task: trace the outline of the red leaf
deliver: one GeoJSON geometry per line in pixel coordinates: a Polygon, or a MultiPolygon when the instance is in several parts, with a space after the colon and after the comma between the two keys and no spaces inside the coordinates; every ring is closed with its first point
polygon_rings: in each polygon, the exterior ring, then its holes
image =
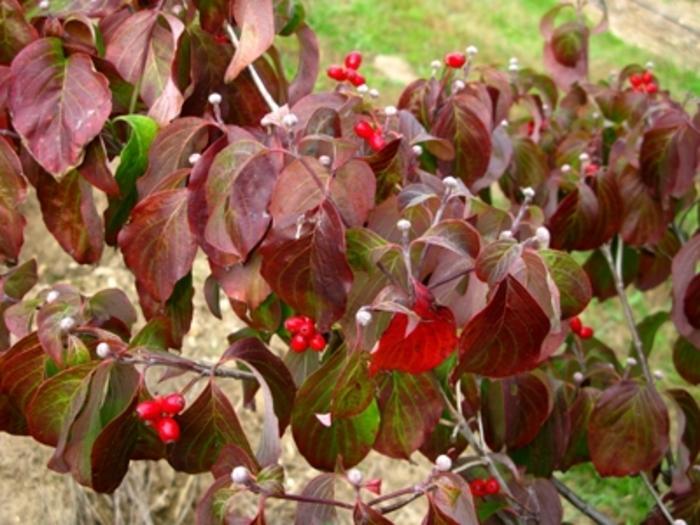
{"type": "Polygon", "coordinates": [[[139,203],[133,210],[131,220],[119,233],[118,241],[128,267],[135,273],[138,283],[157,301],[164,302],[170,297],[177,282],[189,273],[197,250],[197,245],[194,236],[190,230],[187,215],[188,194],[186,188],[159,192],[148,197],[139,203]]]}
{"type": "Polygon", "coordinates": [[[692,282],[697,277],[696,268],[700,258],[700,234],[697,234],[687,242],[676,255],[673,260],[672,267],[673,298],[672,319],[679,333],[697,348],[700,348],[700,329],[693,325],[692,320],[687,315],[686,298],[692,282]]]}
{"type": "Polygon", "coordinates": [[[0,0],[0,42],[2,42],[0,49],[0,64],[9,64],[15,56],[20,51],[38,37],[36,29],[30,24],[26,20],[24,11],[20,3],[15,0],[0,0]]]}
{"type": "Polygon", "coordinates": [[[486,307],[471,319],[463,331],[460,341],[460,360],[453,377],[459,377],[463,372],[468,371],[491,377],[504,377],[535,368],[539,362],[541,346],[550,330],[550,323],[547,316],[529,292],[513,277],[508,275],[498,286],[486,307]]]}
{"type": "Polygon", "coordinates": [[[111,94],[106,77],[96,72],[89,56],[79,52],[66,56],[60,40],[56,38],[43,38],[27,46],[14,60],[11,67],[12,82],[10,90],[9,106],[13,116],[13,125],[22,137],[24,144],[41,166],[54,176],[63,175],[80,163],[84,147],[99,133],[111,111],[111,94]]]}
{"type": "Polygon", "coordinates": [[[415,327],[409,325],[408,314],[396,313],[374,349],[372,350],[369,371],[372,376],[382,370],[400,370],[413,374],[417,374],[433,369],[445,360],[454,350],[457,343],[456,326],[453,314],[448,308],[434,304],[432,296],[425,286],[415,283],[416,300],[412,308],[420,318],[415,327]]]}
{"type": "Polygon", "coordinates": [[[0,262],[12,262],[17,260],[23,243],[23,232],[26,221],[19,210],[26,196],[26,182],[23,176],[20,161],[10,144],[4,137],[0,137],[0,262]]]}
{"type": "Polygon", "coordinates": [[[589,420],[588,442],[591,459],[598,473],[603,476],[627,476],[653,469],[662,459],[669,445],[669,419],[666,406],[656,390],[651,386],[641,386],[632,380],[624,380],[605,390],[597,402],[589,420]]]}
{"type": "Polygon", "coordinates": [[[46,226],[62,247],[76,262],[83,264],[90,264],[98,262],[102,256],[104,234],[102,221],[94,202],[91,184],[80,175],[82,167],[77,170],[72,170],[58,182],[49,174],[41,170],[37,184],[37,195],[41,206],[42,214],[46,226]]]}
{"type": "Polygon", "coordinates": [[[232,81],[249,65],[262,55],[273,44],[275,35],[273,5],[272,0],[237,0],[233,6],[234,17],[241,30],[240,41],[235,54],[227,68],[225,75],[226,82],[232,81]]]}
{"type": "Polygon", "coordinates": [[[316,35],[312,29],[304,24],[296,31],[296,35],[299,42],[299,62],[296,75],[289,86],[288,102],[290,106],[312,92],[318,76],[320,60],[318,42],[316,35]]]}

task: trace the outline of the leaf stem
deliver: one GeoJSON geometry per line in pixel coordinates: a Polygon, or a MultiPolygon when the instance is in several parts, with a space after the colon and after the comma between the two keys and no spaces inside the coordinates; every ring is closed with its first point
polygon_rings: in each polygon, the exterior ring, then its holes
{"type": "Polygon", "coordinates": [[[292,494],[279,494],[272,493],[268,494],[265,494],[265,497],[308,503],[334,506],[351,510],[354,509],[354,505],[344,502],[336,500],[292,494]]]}
{"type": "Polygon", "coordinates": [[[621,303],[625,319],[632,338],[634,347],[645,378],[649,385],[653,385],[654,381],[649,369],[648,361],[643,349],[643,345],[635,322],[634,317],[625,289],[622,274],[623,242],[619,237],[618,242],[617,264],[613,259],[609,244],[605,244],[600,248],[613,276],[614,283],[618,297],[621,303]]]}
{"type": "Polygon", "coordinates": [[[598,525],[614,525],[612,521],[606,516],[583,500],[572,490],[557,478],[553,476],[551,477],[552,482],[561,496],[562,496],[581,512],[587,516],[598,525]]]}
{"type": "MultiPolygon", "coordinates": [[[[247,68],[259,92],[272,112],[278,111],[280,107],[269,92],[255,68],[253,64],[249,64],[247,68]]],[[[235,32],[229,22],[225,22],[224,26],[230,40],[234,48],[238,49],[240,42],[235,32]]]]}
{"type": "Polygon", "coordinates": [[[662,513],[669,524],[674,525],[674,519],[669,510],[666,506],[662,500],[660,495],[645,472],[642,472],[640,475],[647,489],[653,497],[662,513]]]}
{"type": "Polygon", "coordinates": [[[203,375],[232,378],[243,380],[256,380],[255,376],[249,372],[227,368],[222,368],[214,364],[210,364],[168,354],[166,358],[157,354],[148,353],[145,358],[129,356],[120,356],[116,359],[128,364],[139,364],[147,366],[163,366],[177,368],[188,371],[199,373],[203,375]]]}

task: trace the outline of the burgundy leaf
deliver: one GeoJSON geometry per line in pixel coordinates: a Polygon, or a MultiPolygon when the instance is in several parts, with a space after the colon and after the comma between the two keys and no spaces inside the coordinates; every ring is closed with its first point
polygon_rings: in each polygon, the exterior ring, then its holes
{"type": "Polygon", "coordinates": [[[687,315],[686,301],[691,284],[696,277],[696,269],[700,256],[700,235],[696,235],[687,242],[676,255],[673,260],[672,267],[673,300],[672,319],[679,333],[697,348],[700,348],[700,328],[695,327],[687,315]]]}
{"type": "Polygon", "coordinates": [[[0,64],[9,64],[16,55],[25,47],[38,37],[36,29],[26,20],[24,11],[20,3],[16,0],[0,0],[0,42],[4,43],[0,49],[0,64]]]}
{"type": "Polygon", "coordinates": [[[119,232],[118,241],[128,267],[134,272],[141,287],[156,300],[164,302],[171,296],[176,283],[190,272],[197,248],[194,236],[190,230],[187,218],[187,204],[188,194],[186,189],[164,190],[149,196],[138,204],[133,210],[131,221],[119,232]]]}
{"type": "Polygon", "coordinates": [[[299,61],[296,75],[289,87],[289,104],[292,105],[312,92],[318,75],[320,58],[319,53],[318,41],[315,32],[307,25],[303,23],[295,33],[299,42],[299,61]]]}
{"type": "Polygon", "coordinates": [[[469,486],[463,478],[450,472],[441,473],[435,482],[436,490],[428,494],[429,509],[428,514],[423,522],[424,525],[478,525],[479,521],[476,514],[475,506],[469,486]]]}
{"type": "Polygon", "coordinates": [[[26,220],[19,210],[26,196],[26,182],[23,176],[20,161],[10,144],[4,137],[0,137],[0,262],[12,262],[17,260],[23,243],[23,233],[26,220]]]}
{"type": "Polygon", "coordinates": [[[96,72],[89,56],[79,52],[66,56],[60,40],[56,38],[42,38],[25,47],[13,62],[11,67],[12,81],[10,91],[9,106],[13,116],[13,125],[22,137],[24,144],[41,166],[54,176],[62,176],[81,162],[84,147],[99,133],[111,111],[111,95],[106,77],[96,72]]]}
{"type": "MultiPolygon", "coordinates": [[[[337,512],[334,506],[312,503],[301,502],[297,506],[294,525],[323,525],[337,522],[337,512]]],[[[300,495],[310,498],[333,499],[335,492],[335,482],[338,475],[331,473],[325,473],[317,476],[308,482],[302,491],[300,495]]]]}
{"type": "Polygon", "coordinates": [[[460,352],[460,360],[453,377],[459,377],[465,370],[492,377],[504,377],[532,369],[539,363],[541,346],[550,330],[550,324],[546,315],[529,292],[513,277],[509,275],[499,284],[486,307],[470,320],[462,333],[459,344],[460,352]]]}
{"type": "Polygon", "coordinates": [[[353,525],[391,525],[394,523],[383,517],[381,513],[359,500],[355,505],[353,512],[353,525]]]}
{"type": "Polygon", "coordinates": [[[673,348],[673,360],[675,368],[678,373],[684,380],[693,385],[700,385],[700,349],[695,346],[682,337],[679,337],[676,341],[673,348]]]}
{"type": "Polygon", "coordinates": [[[231,82],[249,65],[262,55],[273,44],[275,35],[273,5],[272,0],[237,0],[233,8],[233,14],[237,24],[241,29],[240,41],[233,58],[227,68],[225,75],[226,82],[231,82]]]}
{"type": "Polygon", "coordinates": [[[666,406],[653,386],[641,386],[632,380],[624,380],[605,390],[597,402],[589,420],[588,442],[591,458],[598,473],[603,476],[625,476],[632,475],[655,468],[663,457],[669,445],[669,420],[666,406]]]}

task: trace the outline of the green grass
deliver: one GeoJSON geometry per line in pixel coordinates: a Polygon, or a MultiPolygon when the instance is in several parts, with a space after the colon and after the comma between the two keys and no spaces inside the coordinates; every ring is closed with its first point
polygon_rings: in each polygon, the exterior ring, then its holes
{"type": "MultiPolygon", "coordinates": [[[[431,61],[442,57],[446,51],[461,50],[472,44],[479,48],[478,62],[504,67],[510,57],[516,56],[523,65],[542,70],[542,40],[538,30],[540,17],[558,1],[554,0],[503,0],[488,2],[481,0],[305,0],[309,22],[320,37],[323,67],[342,60],[343,54],[352,49],[360,49],[366,56],[363,71],[371,86],[380,89],[384,103],[395,102],[403,86],[372,66],[372,58],[378,54],[402,57],[420,77],[429,74],[431,61]]],[[[574,468],[562,476],[563,480],[586,500],[620,523],[632,524],[641,523],[654,502],[639,478],[601,479],[589,464],[574,468]]],[[[609,33],[591,37],[591,79],[601,79],[631,63],[643,64],[652,59],[663,88],[668,88],[680,99],[690,92],[700,96],[700,74],[684,69],[666,57],[658,56],[629,44],[609,33]]],[[[613,299],[602,303],[594,302],[584,315],[585,320],[596,327],[597,335],[618,351],[620,358],[626,357],[630,342],[618,300],[613,299]]],[[[675,333],[670,322],[658,333],[651,366],[666,373],[660,387],[686,386],[675,371],[670,356],[675,333]]],[[[670,309],[669,288],[648,293],[630,292],[630,298],[638,322],[652,312],[670,309]]],[[[566,518],[574,523],[586,523],[586,519],[568,507],[566,518]]],[[[696,397],[699,389],[691,389],[696,397]]],[[[681,51],[676,56],[682,61],[681,51]]]]}
{"type": "MultiPolygon", "coordinates": [[[[477,0],[305,0],[310,24],[317,32],[321,40],[323,65],[341,60],[344,53],[351,49],[361,49],[370,59],[375,54],[396,55],[405,59],[420,76],[428,74],[431,60],[441,58],[446,51],[463,50],[467,45],[474,44],[480,49],[478,62],[504,66],[511,56],[517,56],[522,64],[541,70],[542,42],[538,27],[541,15],[558,2],[554,0],[502,0],[494,2],[477,0]]],[[[645,63],[651,59],[656,65],[656,72],[663,86],[682,97],[689,91],[700,96],[700,75],[686,70],[664,57],[657,56],[628,44],[609,33],[591,37],[591,77],[595,79],[607,77],[611,70],[618,70],[630,63],[645,63]]],[[[386,102],[392,101],[400,92],[400,86],[393,83],[380,71],[365,67],[363,71],[367,76],[369,84],[382,90],[386,102]]]]}

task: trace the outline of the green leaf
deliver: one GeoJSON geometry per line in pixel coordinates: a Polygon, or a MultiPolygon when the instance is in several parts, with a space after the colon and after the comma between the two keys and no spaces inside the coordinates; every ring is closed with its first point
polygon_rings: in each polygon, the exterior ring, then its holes
{"type": "Polygon", "coordinates": [[[37,31],[32,25],[28,23],[21,4],[16,0],[0,0],[0,42],[2,42],[0,49],[0,64],[10,64],[15,56],[26,46],[38,37],[37,31]]]}
{"type": "Polygon", "coordinates": [[[379,407],[381,414],[381,424],[374,446],[375,450],[390,457],[408,460],[414,451],[420,448],[435,428],[443,411],[443,401],[435,380],[429,372],[415,375],[401,372],[392,372],[382,375],[378,386],[379,392],[379,407]]]}
{"type": "Polygon", "coordinates": [[[330,418],[329,426],[325,426],[317,416],[328,416],[331,411],[331,402],[333,389],[339,379],[345,359],[344,352],[337,352],[318,370],[307,379],[299,390],[292,415],[292,428],[294,439],[300,452],[313,467],[327,471],[334,471],[339,460],[345,468],[350,468],[360,462],[370,451],[379,429],[380,419],[378,405],[374,399],[360,414],[347,418],[330,418]]]}
{"type": "Polygon", "coordinates": [[[588,276],[580,265],[567,253],[554,250],[540,250],[539,254],[547,265],[551,276],[560,293],[561,319],[566,319],[579,314],[586,308],[592,297],[592,288],[588,276]]]}
{"type": "Polygon", "coordinates": [[[693,345],[683,337],[678,337],[673,348],[673,362],[677,372],[682,378],[692,385],[696,385],[700,384],[700,350],[693,345]]]}

